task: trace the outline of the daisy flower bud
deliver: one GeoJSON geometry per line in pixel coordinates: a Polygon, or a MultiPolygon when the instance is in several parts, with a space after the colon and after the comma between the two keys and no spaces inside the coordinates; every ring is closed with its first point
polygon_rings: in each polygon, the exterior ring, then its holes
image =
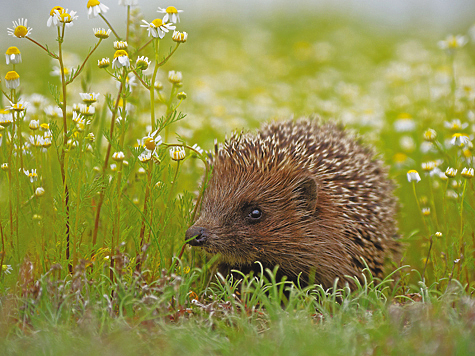
{"type": "Polygon", "coordinates": [[[430,214],[430,208],[428,207],[424,208],[422,208],[422,214],[425,216],[429,216],[430,214]]]}
{"type": "Polygon", "coordinates": [[[109,38],[111,31],[110,29],[98,28],[94,28],[93,30],[95,37],[102,39],[106,39],[109,38]]]}
{"type": "Polygon", "coordinates": [[[21,63],[21,54],[18,48],[13,46],[8,48],[5,54],[6,58],[6,63],[7,65],[12,64],[17,64],[21,63]]]}
{"type": "Polygon", "coordinates": [[[186,155],[184,147],[176,146],[171,148],[170,148],[169,152],[172,160],[179,161],[184,159],[186,155]]]}
{"type": "Polygon", "coordinates": [[[423,137],[425,141],[432,142],[436,139],[437,135],[436,131],[430,128],[424,132],[423,137]]]}
{"type": "Polygon", "coordinates": [[[2,163],[0,168],[4,171],[7,171],[8,169],[8,163],[2,163]]]}
{"type": "Polygon", "coordinates": [[[143,163],[149,162],[151,160],[152,156],[152,152],[147,150],[143,152],[137,158],[143,163]]]}
{"type": "Polygon", "coordinates": [[[423,162],[422,165],[422,169],[425,171],[431,171],[437,167],[435,166],[437,166],[435,161],[430,161],[426,162],[423,162]]]}
{"type": "Polygon", "coordinates": [[[12,115],[8,110],[0,109],[0,125],[3,127],[7,127],[11,124],[13,123],[12,115]]]}
{"type": "Polygon", "coordinates": [[[469,179],[474,177],[474,168],[470,168],[464,167],[461,173],[461,174],[463,178],[469,179]]]}
{"type": "Polygon", "coordinates": [[[79,112],[84,116],[91,116],[95,114],[95,108],[94,106],[90,106],[85,104],[79,104],[79,112]]]}
{"type": "Polygon", "coordinates": [[[125,41],[115,41],[114,44],[114,49],[119,50],[127,50],[128,46],[128,43],[125,41]]]}
{"type": "Polygon", "coordinates": [[[6,87],[9,89],[15,89],[19,87],[20,83],[20,77],[16,71],[8,71],[5,77],[6,82],[6,87]]]}
{"type": "Polygon", "coordinates": [[[115,152],[112,156],[112,159],[119,162],[119,161],[123,161],[125,158],[125,156],[123,152],[121,151],[117,151],[119,152],[115,152]]]}
{"type": "Polygon", "coordinates": [[[32,183],[37,180],[38,176],[36,172],[36,169],[32,169],[31,172],[28,170],[23,170],[24,174],[30,179],[30,183],[32,183]]]}
{"type": "Polygon", "coordinates": [[[40,187],[36,188],[35,192],[35,196],[38,197],[40,197],[44,195],[45,193],[45,191],[43,187],[40,187]]]}
{"type": "Polygon", "coordinates": [[[103,58],[100,60],[98,60],[98,67],[102,69],[103,68],[107,68],[110,64],[110,59],[108,58],[103,58]]]}
{"type": "Polygon", "coordinates": [[[182,80],[182,74],[181,72],[169,71],[168,76],[168,80],[173,84],[181,84],[182,80]]]}
{"type": "Polygon", "coordinates": [[[109,8],[105,5],[101,3],[97,0],[89,0],[87,3],[88,12],[88,16],[89,18],[93,17],[93,18],[97,17],[100,13],[106,13],[109,8]]]}
{"type": "Polygon", "coordinates": [[[175,23],[180,22],[179,13],[183,12],[183,10],[177,10],[174,6],[170,6],[165,9],[158,7],[158,8],[157,12],[165,14],[166,15],[162,18],[164,22],[168,22],[170,20],[171,23],[175,23]]]}
{"type": "Polygon", "coordinates": [[[182,100],[186,99],[187,95],[185,92],[179,92],[177,95],[177,99],[182,100]]]}
{"type": "Polygon", "coordinates": [[[13,21],[14,28],[12,29],[8,28],[8,35],[10,35],[19,38],[23,38],[27,36],[31,33],[32,29],[33,28],[27,27],[27,19],[22,18],[17,21],[13,21]]]}
{"type": "Polygon", "coordinates": [[[408,182],[410,182],[415,181],[416,183],[420,181],[421,179],[419,173],[415,170],[410,170],[407,172],[407,176],[408,182]]]}
{"type": "Polygon", "coordinates": [[[154,86],[155,90],[160,91],[163,89],[163,85],[160,81],[156,81],[154,84],[154,86]]]}
{"type": "Polygon", "coordinates": [[[183,43],[187,41],[187,36],[188,36],[187,32],[183,32],[175,31],[174,32],[172,36],[172,40],[176,42],[183,43]]]}
{"type": "Polygon", "coordinates": [[[435,235],[435,237],[440,238],[443,236],[442,232],[437,232],[433,235],[435,235]]]}
{"type": "Polygon", "coordinates": [[[37,130],[39,127],[39,121],[37,120],[31,120],[29,123],[29,128],[32,130],[37,130]]]}
{"type": "Polygon", "coordinates": [[[142,175],[141,176],[146,174],[146,170],[142,167],[140,167],[137,172],[138,175],[142,175]]]}
{"type": "Polygon", "coordinates": [[[141,21],[145,24],[140,26],[143,27],[147,28],[149,37],[160,38],[160,39],[164,37],[166,33],[170,31],[170,30],[174,30],[176,27],[167,23],[161,19],[157,18],[150,23],[144,20],[141,21]]]}
{"type": "Polygon", "coordinates": [[[79,17],[74,15],[77,13],[75,11],[71,11],[69,14],[65,9],[59,16],[59,21],[61,24],[65,24],[66,27],[70,27],[73,25],[73,21],[77,19],[79,17]]]}
{"type": "Polygon", "coordinates": [[[112,63],[112,68],[116,68],[129,67],[130,65],[128,54],[125,50],[117,50],[114,55],[114,59],[112,63]]]}
{"type": "Polygon", "coordinates": [[[84,103],[89,105],[96,102],[100,94],[98,93],[79,93],[80,96],[84,103]]]}
{"type": "Polygon", "coordinates": [[[148,60],[148,57],[147,57],[142,56],[137,58],[136,63],[135,65],[136,69],[142,70],[146,70],[150,65],[151,63],[152,62],[148,60]]]}
{"type": "Polygon", "coordinates": [[[445,172],[445,176],[448,178],[453,178],[455,177],[457,173],[457,169],[450,167],[449,166],[445,172]]]}

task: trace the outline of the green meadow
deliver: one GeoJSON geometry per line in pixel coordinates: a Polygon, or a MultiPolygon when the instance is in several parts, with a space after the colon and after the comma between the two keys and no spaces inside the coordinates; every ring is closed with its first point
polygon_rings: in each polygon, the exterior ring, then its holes
{"type": "Polygon", "coordinates": [[[205,22],[187,21],[187,9],[166,8],[153,14],[143,13],[138,6],[120,6],[125,17],[113,24],[100,1],[90,0],[75,12],[58,7],[36,18],[16,19],[1,33],[6,58],[0,65],[2,97],[0,107],[0,353],[7,355],[146,355],[150,354],[339,355],[472,355],[475,351],[475,211],[473,142],[475,129],[475,41],[467,27],[457,34],[375,31],[371,25],[341,16],[270,16],[258,21],[225,23],[218,18],[205,22]],[[211,172],[207,156],[234,131],[256,131],[263,122],[302,117],[341,123],[377,152],[395,182],[401,255],[387,262],[387,277],[377,280],[365,269],[354,290],[336,286],[326,290],[319,285],[301,286],[276,279],[274,270],[239,279],[215,274],[217,260],[185,244],[185,232],[197,217],[205,183],[211,172]],[[85,28],[79,46],[69,33],[78,22],[85,28]],[[87,25],[89,11],[95,25],[87,25]]]}

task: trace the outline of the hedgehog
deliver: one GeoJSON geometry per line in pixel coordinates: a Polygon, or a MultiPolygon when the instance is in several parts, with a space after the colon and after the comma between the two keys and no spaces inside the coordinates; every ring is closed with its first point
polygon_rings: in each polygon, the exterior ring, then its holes
{"type": "Polygon", "coordinates": [[[186,232],[186,239],[191,246],[199,247],[211,255],[220,254],[219,272],[228,273],[235,269],[245,273],[257,273],[263,268],[273,270],[277,265],[279,278],[284,276],[289,280],[316,283],[328,288],[333,286],[336,279],[354,285],[354,277],[361,278],[362,270],[367,266],[374,277],[382,277],[385,259],[398,252],[397,231],[395,220],[396,200],[393,194],[394,184],[388,177],[387,170],[371,149],[339,125],[328,123],[323,124],[314,119],[302,119],[295,121],[284,121],[265,124],[257,134],[236,133],[219,148],[211,158],[212,172],[203,196],[199,217],[186,232]]]}

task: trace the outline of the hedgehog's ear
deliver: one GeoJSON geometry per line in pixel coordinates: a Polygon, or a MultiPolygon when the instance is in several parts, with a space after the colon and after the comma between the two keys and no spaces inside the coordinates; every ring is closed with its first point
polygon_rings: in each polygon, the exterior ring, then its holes
{"type": "Polygon", "coordinates": [[[316,181],[310,177],[306,177],[300,181],[294,191],[297,193],[297,199],[303,203],[311,212],[315,211],[318,199],[318,187],[316,181]]]}

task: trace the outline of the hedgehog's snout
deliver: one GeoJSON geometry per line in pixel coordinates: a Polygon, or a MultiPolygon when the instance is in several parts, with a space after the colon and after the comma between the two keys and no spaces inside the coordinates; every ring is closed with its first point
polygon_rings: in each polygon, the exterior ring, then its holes
{"type": "Polygon", "coordinates": [[[208,230],[202,227],[198,226],[191,226],[186,232],[185,238],[188,243],[189,244],[193,246],[202,246],[208,238],[209,234],[208,230]]]}

